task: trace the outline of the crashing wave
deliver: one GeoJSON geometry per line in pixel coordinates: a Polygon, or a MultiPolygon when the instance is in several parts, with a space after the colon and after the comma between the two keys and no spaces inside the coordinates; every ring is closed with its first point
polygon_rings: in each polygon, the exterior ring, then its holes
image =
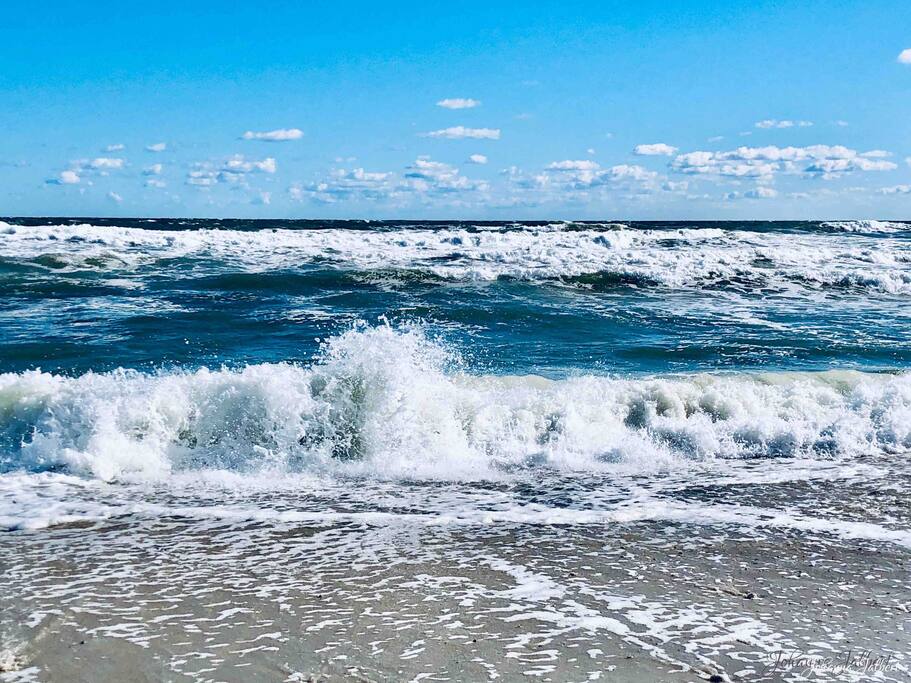
{"type": "Polygon", "coordinates": [[[911,229],[911,224],[893,221],[884,221],[869,219],[863,220],[833,221],[821,222],[821,226],[835,231],[865,233],[894,233],[911,229]]]}
{"type": "Polygon", "coordinates": [[[714,228],[631,228],[620,225],[558,224],[543,226],[487,226],[483,230],[460,226],[390,230],[341,229],[295,230],[283,229],[235,230],[209,229],[168,231],[88,225],[20,226],[0,224],[0,261],[7,263],[23,263],[56,271],[152,271],[165,263],[170,277],[192,277],[230,272],[260,273],[269,271],[314,268],[361,272],[412,272],[448,281],[491,281],[503,278],[542,282],[586,282],[587,275],[612,280],[673,288],[716,286],[766,287],[774,289],[844,287],[846,283],[865,292],[911,293],[911,244],[902,239],[847,235],[819,233],[758,232],[714,228]],[[176,259],[188,259],[192,263],[182,272],[176,259]]]}
{"type": "Polygon", "coordinates": [[[468,374],[454,354],[416,329],[360,328],[331,339],[313,365],[263,364],[243,368],[147,374],[129,370],[69,377],[34,371],[0,376],[0,470],[58,470],[95,478],[166,477],[171,472],[209,470],[336,473],[387,478],[473,479],[490,477],[507,470],[539,466],[588,471],[624,465],[652,469],[689,460],[894,452],[911,449],[911,374],[883,375],[848,372],[670,376],[645,378],[575,377],[561,380],[468,374]]]}

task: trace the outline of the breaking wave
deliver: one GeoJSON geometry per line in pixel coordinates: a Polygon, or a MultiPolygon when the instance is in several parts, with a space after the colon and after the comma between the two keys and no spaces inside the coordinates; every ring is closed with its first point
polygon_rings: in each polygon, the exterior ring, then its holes
{"type": "Polygon", "coordinates": [[[667,464],[721,458],[890,453],[911,449],[911,374],[884,375],[853,372],[705,375],[634,378],[583,376],[561,379],[470,374],[456,354],[418,329],[361,326],[329,340],[312,365],[260,364],[238,369],[179,371],[148,374],[129,370],[69,377],[33,371],[0,375],[0,471],[61,471],[99,479],[167,477],[170,473],[216,469],[240,472],[308,472],[388,478],[471,479],[501,476],[503,472],[540,467],[587,471],[623,466],[655,470],[667,464]]]}
{"type": "Polygon", "coordinates": [[[911,224],[903,222],[874,220],[870,219],[863,220],[835,221],[822,222],[820,226],[836,231],[865,233],[894,233],[911,229],[911,224]]]}
{"type": "Polygon", "coordinates": [[[402,229],[220,229],[164,230],[87,225],[23,226],[0,223],[0,267],[27,266],[55,271],[138,271],[151,275],[166,267],[169,277],[186,277],[225,272],[260,272],[315,267],[359,272],[410,271],[450,281],[489,281],[505,278],[532,281],[585,282],[589,276],[668,287],[698,287],[739,282],[751,287],[800,288],[844,287],[845,282],[860,290],[895,294],[911,292],[911,243],[906,238],[906,224],[872,221],[819,224],[814,231],[723,229],[712,227],[631,227],[620,224],[556,224],[540,226],[419,226],[402,229]],[[174,265],[184,261],[185,272],[174,265]]]}

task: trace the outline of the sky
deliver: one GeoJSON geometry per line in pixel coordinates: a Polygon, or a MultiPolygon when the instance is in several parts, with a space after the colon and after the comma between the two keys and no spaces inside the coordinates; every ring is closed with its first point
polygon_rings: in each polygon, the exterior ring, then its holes
{"type": "Polygon", "coordinates": [[[911,218],[911,2],[882,0],[724,1],[474,2],[229,2],[157,0],[153,3],[6,0],[0,30],[0,215],[309,218],[512,219],[784,219],[911,218]]]}

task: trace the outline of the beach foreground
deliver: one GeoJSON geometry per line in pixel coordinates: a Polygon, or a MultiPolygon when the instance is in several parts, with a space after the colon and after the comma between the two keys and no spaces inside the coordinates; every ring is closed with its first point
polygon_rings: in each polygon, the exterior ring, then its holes
{"type": "MultiPolygon", "coordinates": [[[[427,483],[387,488],[388,503],[371,508],[337,499],[330,513],[307,493],[241,490],[234,483],[208,484],[210,503],[193,503],[195,484],[178,493],[145,485],[127,492],[106,518],[0,534],[2,572],[8,587],[0,597],[6,680],[66,681],[437,680],[661,681],[908,680],[909,666],[906,649],[911,599],[911,535],[900,493],[908,483],[908,472],[875,460],[819,468],[808,479],[805,464],[738,461],[722,473],[695,478],[631,476],[611,485],[594,479],[580,490],[577,481],[545,476],[536,484],[490,486],[487,506],[465,487],[427,483]],[[829,668],[809,669],[808,662],[834,658],[829,668]]],[[[50,479],[47,487],[72,486],[72,494],[95,503],[112,495],[107,486],[50,479]]]]}

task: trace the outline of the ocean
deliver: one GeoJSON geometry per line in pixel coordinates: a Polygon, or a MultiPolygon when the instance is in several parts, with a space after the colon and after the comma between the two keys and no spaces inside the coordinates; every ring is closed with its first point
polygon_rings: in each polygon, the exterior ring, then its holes
{"type": "MultiPolygon", "coordinates": [[[[1,634],[11,680],[63,680],[88,661],[171,680],[305,680],[307,676],[367,680],[510,680],[529,675],[544,680],[727,680],[805,680],[806,667],[784,667],[781,652],[833,657],[858,649],[889,658],[880,680],[908,680],[909,664],[897,633],[908,625],[911,467],[911,223],[876,221],[790,222],[531,222],[267,221],[190,219],[4,218],[0,220],[0,458],[1,634]]],[[[844,666],[836,676],[863,681],[859,667],[844,666]]]]}

